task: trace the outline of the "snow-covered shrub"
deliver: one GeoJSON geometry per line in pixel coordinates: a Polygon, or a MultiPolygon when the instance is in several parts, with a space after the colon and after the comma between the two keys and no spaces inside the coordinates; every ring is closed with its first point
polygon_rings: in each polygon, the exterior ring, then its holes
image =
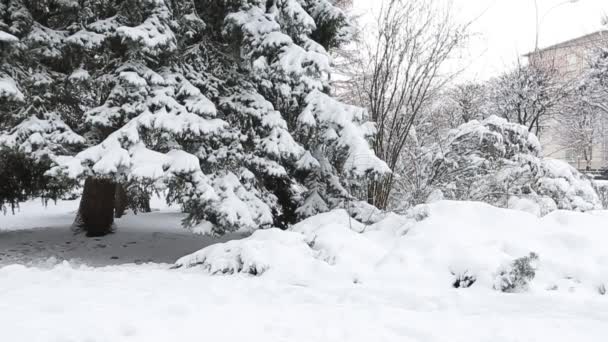
{"type": "Polygon", "coordinates": [[[536,188],[535,190],[539,196],[552,198],[556,204],[558,209],[562,209],[580,211],[584,211],[602,209],[601,201],[593,186],[592,181],[566,162],[555,159],[543,159],[538,175],[540,176],[535,184],[536,188]]]}
{"type": "Polygon", "coordinates": [[[559,160],[543,159],[540,143],[536,137],[524,126],[508,122],[504,119],[493,116],[481,121],[471,121],[450,132],[445,145],[428,151],[425,165],[432,177],[425,179],[427,191],[445,199],[482,201],[501,207],[516,207],[525,206],[528,211],[538,212],[543,215],[556,209],[584,211],[602,208],[600,200],[592,185],[591,181],[568,164],[559,160]],[[537,208],[529,202],[536,202],[537,208]]]}
{"type": "Polygon", "coordinates": [[[472,286],[476,281],[477,280],[476,276],[468,273],[468,271],[459,274],[455,274],[453,271],[452,274],[455,278],[452,284],[453,288],[468,288],[472,286]]]}
{"type": "Polygon", "coordinates": [[[536,274],[536,264],[538,260],[538,255],[532,252],[528,256],[522,257],[514,260],[511,264],[507,265],[501,266],[497,272],[494,287],[494,289],[504,292],[519,292],[527,290],[530,281],[533,280],[536,274]]]}
{"type": "Polygon", "coordinates": [[[538,203],[528,198],[522,198],[515,196],[509,198],[507,207],[510,209],[523,211],[532,214],[536,216],[540,216],[543,211],[538,203]]]}
{"type": "Polygon", "coordinates": [[[600,284],[598,287],[598,293],[601,295],[606,295],[607,291],[606,286],[605,284],[600,284]]]}
{"type": "Polygon", "coordinates": [[[282,277],[304,278],[308,280],[317,276],[317,272],[329,272],[338,275],[347,282],[361,282],[361,276],[370,272],[375,262],[387,253],[382,247],[362,234],[365,225],[351,218],[346,210],[334,210],[329,212],[313,216],[298,223],[285,232],[278,229],[257,230],[250,237],[221,244],[212,245],[181,259],[176,262],[176,267],[199,267],[212,274],[227,274],[242,273],[260,276],[272,275],[282,277]]]}
{"type": "Polygon", "coordinates": [[[417,222],[426,219],[429,215],[429,210],[428,206],[424,205],[419,205],[413,208],[412,208],[406,212],[405,216],[412,219],[417,222]]]}
{"type": "Polygon", "coordinates": [[[608,209],[608,182],[606,181],[596,181],[595,183],[594,181],[595,188],[602,203],[604,209],[608,209]]]}
{"type": "Polygon", "coordinates": [[[187,256],[183,257],[176,261],[175,267],[201,267],[204,271],[215,275],[240,273],[259,276],[272,269],[282,273],[293,268],[306,267],[303,263],[307,263],[315,260],[315,252],[310,248],[302,234],[275,229],[259,230],[246,238],[213,245],[187,256]]]}
{"type": "Polygon", "coordinates": [[[354,219],[365,224],[371,224],[376,223],[384,218],[385,214],[381,210],[370,204],[365,201],[353,201],[348,203],[347,201],[346,206],[349,213],[354,219]]]}
{"type": "Polygon", "coordinates": [[[357,280],[361,273],[368,272],[374,260],[381,258],[385,253],[382,247],[361,234],[366,229],[365,225],[355,220],[349,220],[349,213],[345,210],[333,210],[333,211],[308,218],[290,228],[291,231],[303,234],[313,250],[317,251],[317,257],[327,263],[356,276],[357,280]]]}

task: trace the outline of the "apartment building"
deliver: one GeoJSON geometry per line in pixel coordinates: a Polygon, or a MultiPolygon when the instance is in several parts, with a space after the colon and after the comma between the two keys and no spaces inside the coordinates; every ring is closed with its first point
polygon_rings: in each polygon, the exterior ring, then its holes
{"type": "MultiPolygon", "coordinates": [[[[553,68],[564,82],[568,82],[577,78],[585,69],[593,51],[601,46],[608,46],[608,30],[603,30],[550,46],[530,53],[526,55],[530,64],[542,67],[553,68]]],[[[566,146],[561,138],[562,132],[557,129],[558,125],[555,119],[549,119],[544,125],[540,138],[545,156],[564,160],[580,170],[588,169],[599,169],[608,166],[608,120],[599,123],[598,131],[600,132],[591,145],[584,151],[576,151],[570,146],[566,146]]]]}

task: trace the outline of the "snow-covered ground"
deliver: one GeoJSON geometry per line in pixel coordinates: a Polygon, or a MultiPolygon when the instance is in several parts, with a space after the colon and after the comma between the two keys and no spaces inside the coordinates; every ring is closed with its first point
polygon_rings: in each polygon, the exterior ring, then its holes
{"type": "Polygon", "coordinates": [[[608,312],[606,299],[596,296],[558,295],[554,293],[526,294],[504,294],[492,291],[456,290],[431,291],[402,284],[387,284],[381,287],[361,285],[334,286],[330,283],[312,286],[243,276],[231,277],[209,277],[195,269],[174,271],[156,265],[134,266],[114,266],[98,269],[60,265],[52,269],[28,268],[14,265],[0,268],[0,340],[13,342],[82,341],[237,341],[363,341],[413,341],[487,342],[544,341],[606,341],[608,312]]]}
{"type": "Polygon", "coordinates": [[[256,232],[251,237],[218,244],[181,259],[177,270],[171,268],[173,260],[217,241],[179,229],[179,215],[171,208],[119,220],[117,233],[100,241],[74,236],[69,228],[77,202],[66,202],[44,209],[36,202],[30,202],[16,216],[0,216],[0,253],[5,253],[0,268],[0,341],[245,341],[467,341],[510,342],[521,341],[604,341],[608,333],[608,295],[601,295],[600,286],[608,283],[608,213],[600,212],[585,214],[558,211],[541,219],[523,212],[495,208],[477,203],[438,202],[405,217],[390,215],[369,226],[349,220],[344,210],[316,216],[285,232],[274,230],[256,232]],[[525,292],[505,293],[492,289],[498,267],[530,252],[539,254],[536,276],[525,292]],[[476,282],[470,288],[453,288],[454,278],[465,273],[476,276],[476,282]],[[155,262],[135,264],[136,259],[155,262]],[[38,246],[34,251],[23,242],[38,246]],[[64,247],[70,240],[76,247],[64,247]]]}
{"type": "Polygon", "coordinates": [[[80,234],[74,234],[71,227],[79,201],[59,201],[55,204],[51,202],[46,207],[39,201],[32,201],[22,204],[15,214],[0,215],[0,266],[16,262],[33,265],[54,263],[58,261],[67,260],[73,263],[84,264],[91,266],[103,266],[115,264],[156,262],[157,263],[172,263],[178,258],[210,244],[238,237],[234,235],[228,235],[220,239],[193,234],[181,227],[182,216],[177,209],[168,207],[156,197],[151,204],[154,209],[152,213],[135,215],[130,214],[116,220],[117,233],[101,238],[87,238],[80,234]]]}

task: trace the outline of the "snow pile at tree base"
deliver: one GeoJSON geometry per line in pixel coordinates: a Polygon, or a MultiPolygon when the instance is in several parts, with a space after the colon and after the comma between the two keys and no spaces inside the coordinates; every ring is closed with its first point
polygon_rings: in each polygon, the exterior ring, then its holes
{"type": "Polygon", "coordinates": [[[203,269],[213,274],[226,274],[241,273],[292,279],[296,277],[302,281],[316,282],[328,277],[351,283],[391,283],[419,287],[441,289],[459,287],[521,291],[587,291],[598,295],[604,293],[608,283],[608,230],[606,223],[608,212],[602,211],[584,213],[556,211],[541,218],[526,212],[497,208],[483,203],[442,201],[417,207],[405,216],[389,214],[375,224],[365,225],[349,217],[345,210],[337,210],[312,217],[294,226],[288,231],[273,230],[256,232],[247,239],[214,245],[179,260],[177,266],[192,266],[203,265],[203,269]],[[514,266],[534,260],[532,265],[525,264],[533,274],[517,289],[501,289],[497,284],[509,277],[517,277],[514,266]]]}

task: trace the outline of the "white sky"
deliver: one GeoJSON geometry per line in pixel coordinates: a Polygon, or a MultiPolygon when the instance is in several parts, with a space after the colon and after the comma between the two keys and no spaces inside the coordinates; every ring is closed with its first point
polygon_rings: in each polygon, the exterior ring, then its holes
{"type": "MultiPolygon", "coordinates": [[[[461,53],[462,63],[468,67],[461,78],[472,80],[482,80],[493,76],[514,65],[517,57],[534,49],[535,33],[535,11],[534,0],[439,0],[443,1],[452,1],[459,19],[463,22],[474,21],[471,27],[472,38],[468,45],[466,50],[461,53]]],[[[540,47],[550,45],[596,31],[600,29],[602,13],[608,13],[608,0],[580,0],[576,3],[564,4],[558,7],[553,7],[566,2],[563,0],[538,0],[540,16],[546,15],[540,26],[540,47]]],[[[355,0],[356,10],[371,13],[370,9],[377,8],[382,0],[355,0]]]]}

